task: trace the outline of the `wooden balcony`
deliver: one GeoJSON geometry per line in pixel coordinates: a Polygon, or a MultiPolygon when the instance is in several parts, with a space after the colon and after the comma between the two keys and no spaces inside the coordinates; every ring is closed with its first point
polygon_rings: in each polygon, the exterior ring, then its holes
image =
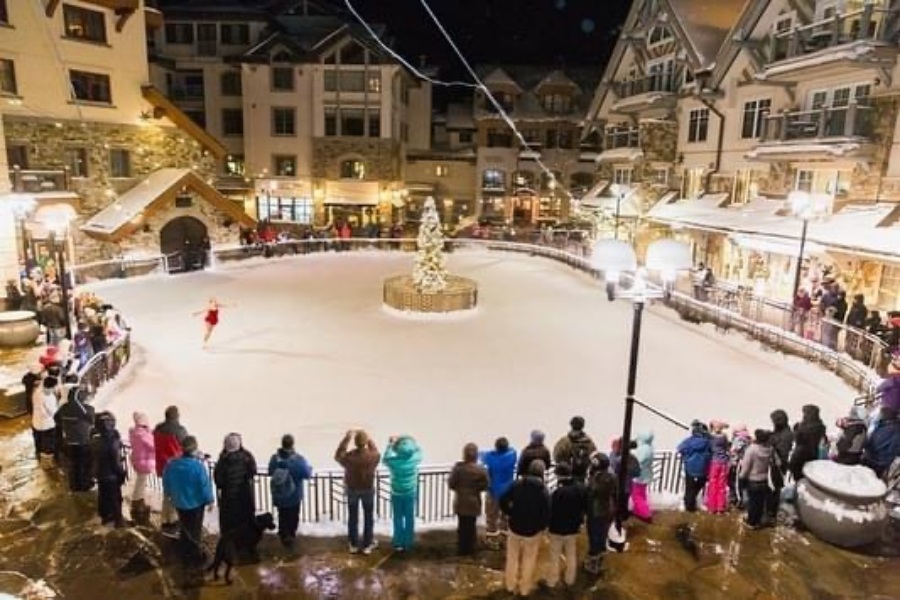
{"type": "Polygon", "coordinates": [[[826,107],[816,110],[790,111],[768,116],[765,121],[761,138],[756,148],[748,154],[748,158],[762,160],[783,160],[787,157],[798,158],[826,159],[870,154],[874,148],[874,111],[870,105],[855,102],[845,107],[826,107]]]}
{"type": "Polygon", "coordinates": [[[681,76],[680,69],[673,72],[656,73],[644,77],[614,83],[613,88],[616,98],[612,106],[613,111],[620,113],[636,113],[652,109],[669,109],[674,108],[676,101],[676,94],[681,76]]]}
{"type": "Polygon", "coordinates": [[[874,66],[892,67],[896,60],[897,50],[896,38],[897,28],[895,24],[899,11],[875,7],[868,3],[863,9],[838,13],[832,17],[775,34],[770,37],[765,66],[759,75],[765,79],[791,79],[800,71],[820,70],[841,65],[870,68],[874,66]]]}

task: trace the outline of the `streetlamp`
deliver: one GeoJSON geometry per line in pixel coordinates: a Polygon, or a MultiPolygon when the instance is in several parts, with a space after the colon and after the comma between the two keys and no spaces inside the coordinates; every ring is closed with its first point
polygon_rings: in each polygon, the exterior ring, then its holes
{"type": "Polygon", "coordinates": [[[626,186],[615,183],[610,186],[611,193],[615,196],[616,200],[614,215],[614,239],[618,240],[619,236],[621,205],[628,191],[626,186]]]}
{"type": "Polygon", "coordinates": [[[28,270],[29,252],[29,248],[28,233],[26,224],[28,216],[34,210],[36,203],[33,198],[25,196],[16,201],[12,205],[12,211],[17,221],[19,228],[19,235],[21,236],[22,252],[22,257],[26,270],[28,270]]]}
{"type": "Polygon", "coordinates": [[[829,194],[812,194],[803,190],[795,190],[788,195],[788,202],[792,215],[802,220],[802,225],[800,243],[796,266],[791,298],[792,302],[797,296],[800,286],[803,262],[809,223],[811,219],[823,217],[830,212],[834,197],[829,194]]]}
{"type": "MultiPolygon", "coordinates": [[[[679,271],[689,270],[692,265],[690,251],[685,244],[671,240],[661,240],[650,245],[647,251],[647,269],[632,269],[635,273],[630,290],[616,290],[617,277],[611,282],[608,278],[606,288],[608,300],[613,301],[617,298],[630,298],[633,302],[632,334],[630,351],[620,460],[618,476],[618,496],[616,522],[619,530],[627,514],[628,498],[628,465],[630,454],[640,340],[644,306],[651,299],[664,297],[663,290],[649,286],[646,279],[648,269],[659,271],[665,280],[674,279],[679,271]]],[[[622,266],[637,265],[637,259],[633,248],[627,243],[615,240],[600,240],[595,245],[592,260],[594,266],[608,274],[614,273],[622,266]]]]}

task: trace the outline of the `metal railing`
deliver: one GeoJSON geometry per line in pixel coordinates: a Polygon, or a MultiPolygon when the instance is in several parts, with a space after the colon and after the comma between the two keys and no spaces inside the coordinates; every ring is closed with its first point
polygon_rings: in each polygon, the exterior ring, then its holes
{"type": "Polygon", "coordinates": [[[617,97],[621,98],[625,98],[648,93],[674,93],[677,89],[678,76],[676,72],[663,72],[649,75],[631,80],[621,81],[614,84],[617,97]]]}
{"type": "Polygon", "coordinates": [[[15,167],[10,170],[12,191],[18,193],[37,193],[69,190],[69,176],[67,170],[22,169],[15,167]]]}
{"type": "Polygon", "coordinates": [[[75,265],[71,270],[74,276],[75,284],[80,285],[96,281],[111,279],[121,279],[138,277],[154,273],[166,273],[170,271],[169,258],[163,255],[144,257],[121,257],[113,259],[75,265]]]}
{"type": "Polygon", "coordinates": [[[861,137],[868,138],[874,134],[874,111],[871,106],[853,101],[848,106],[836,108],[824,107],[816,110],[787,112],[766,116],[762,138],[763,142],[804,140],[824,138],[861,137]]]}
{"type": "Polygon", "coordinates": [[[79,384],[90,396],[94,396],[99,389],[106,383],[115,379],[131,359],[131,348],[130,331],[124,329],[122,338],[112,343],[107,349],[92,356],[78,371],[79,384]]]}
{"type": "MultiPolygon", "coordinates": [[[[304,499],[300,511],[300,522],[307,523],[347,522],[346,490],[343,470],[336,469],[316,472],[312,477],[302,483],[304,499]]],[[[429,466],[420,468],[418,475],[416,518],[423,523],[437,523],[455,518],[452,493],[447,484],[452,466],[429,466]]],[[[657,452],[654,457],[653,468],[654,475],[650,490],[658,494],[680,494],[683,490],[682,458],[676,452],[657,452]]],[[[391,504],[390,476],[386,469],[378,469],[375,474],[375,494],[374,511],[376,520],[390,519],[392,514],[391,504]]],[[[270,488],[268,472],[259,471],[252,482],[257,513],[274,511],[270,488]]],[[[161,478],[154,474],[148,476],[148,487],[160,496],[164,493],[161,478]]],[[[123,447],[129,478],[133,480],[135,473],[129,457],[131,449],[123,447]]],[[[216,462],[208,457],[205,462],[212,479],[216,462]]],[[[552,469],[546,475],[548,487],[556,483],[552,469]]]]}
{"type": "Polygon", "coordinates": [[[769,61],[775,62],[807,55],[827,49],[832,52],[838,46],[857,42],[888,43],[892,42],[888,25],[894,20],[895,10],[880,8],[868,2],[862,9],[837,13],[830,17],[812,23],[773,34],[770,39],[769,50],[769,61]]]}

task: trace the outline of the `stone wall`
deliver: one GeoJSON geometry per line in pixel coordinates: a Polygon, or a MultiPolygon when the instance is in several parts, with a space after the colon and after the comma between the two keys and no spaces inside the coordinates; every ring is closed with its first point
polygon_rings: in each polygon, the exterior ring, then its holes
{"type": "MultiPolygon", "coordinates": [[[[87,177],[70,179],[70,189],[78,194],[79,200],[76,206],[78,217],[72,228],[76,262],[80,263],[111,258],[127,250],[144,250],[150,253],[159,251],[158,229],[151,225],[151,232],[117,244],[101,242],[81,233],[77,227],[111,203],[116,194],[124,194],[154,171],[163,168],[189,168],[211,181],[216,172],[216,160],[196,142],[178,129],[152,125],[134,125],[40,119],[24,119],[19,117],[3,116],[7,144],[26,144],[29,148],[28,169],[63,170],[66,166],[65,150],[73,148],[85,148],[87,160],[87,177]],[[109,149],[121,148],[130,150],[131,178],[112,178],[110,172],[109,149]]],[[[219,232],[210,227],[211,240],[229,236],[229,232],[219,232]]]]}
{"type": "Polygon", "coordinates": [[[165,225],[174,219],[184,216],[196,218],[206,226],[208,235],[212,246],[221,245],[229,245],[239,243],[240,235],[240,226],[197,195],[193,194],[193,205],[189,208],[176,208],[174,201],[157,211],[145,219],[141,228],[117,244],[103,244],[118,252],[131,253],[140,253],[146,251],[155,254],[160,253],[160,233],[165,225]]]}
{"type": "Polygon", "coordinates": [[[395,140],[366,138],[329,138],[313,138],[313,153],[312,176],[318,179],[340,179],[341,162],[350,159],[360,158],[366,163],[366,180],[398,181],[402,179],[402,167],[401,144],[395,140]]]}
{"type": "Polygon", "coordinates": [[[669,121],[657,120],[644,120],[639,123],[640,146],[644,153],[644,160],[650,162],[659,162],[674,163],[677,155],[677,123],[673,120],[669,121]]]}

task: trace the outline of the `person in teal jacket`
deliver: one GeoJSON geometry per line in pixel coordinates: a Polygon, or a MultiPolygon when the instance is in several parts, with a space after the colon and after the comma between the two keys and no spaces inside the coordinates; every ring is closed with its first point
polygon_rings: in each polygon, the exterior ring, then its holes
{"type": "Polygon", "coordinates": [[[392,543],[395,551],[404,552],[412,548],[414,541],[414,524],[418,485],[418,469],[422,459],[421,450],[414,439],[409,435],[391,436],[382,461],[390,471],[391,485],[391,500],[393,516],[393,536],[392,543]]]}
{"type": "Polygon", "coordinates": [[[637,447],[634,451],[634,455],[640,466],[640,475],[632,480],[632,486],[631,497],[633,504],[632,514],[637,518],[646,522],[651,522],[652,512],[648,497],[648,489],[653,481],[653,473],[654,453],[653,441],[654,437],[652,432],[643,432],[636,436],[637,447]]]}

